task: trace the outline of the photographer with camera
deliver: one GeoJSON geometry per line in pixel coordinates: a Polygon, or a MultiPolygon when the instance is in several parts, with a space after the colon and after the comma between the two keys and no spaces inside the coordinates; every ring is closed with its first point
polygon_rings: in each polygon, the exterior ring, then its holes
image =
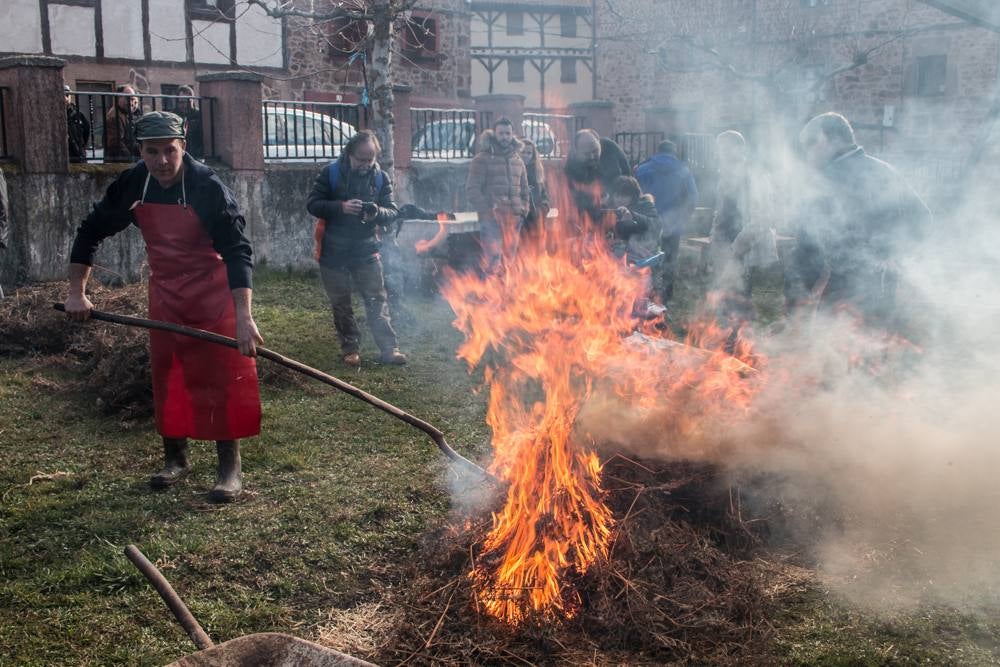
{"type": "Polygon", "coordinates": [[[380,251],[382,231],[394,222],[398,212],[388,174],[381,170],[376,160],[381,148],[375,133],[364,129],[350,138],[339,158],[325,167],[316,178],[307,201],[308,212],[321,220],[317,228],[321,277],[333,310],[335,327],[340,340],[343,361],[350,367],[360,366],[360,333],[351,303],[351,282],[360,290],[375,341],[380,350],[382,363],[402,365],[408,361],[398,348],[397,336],[391,324],[380,251]]]}

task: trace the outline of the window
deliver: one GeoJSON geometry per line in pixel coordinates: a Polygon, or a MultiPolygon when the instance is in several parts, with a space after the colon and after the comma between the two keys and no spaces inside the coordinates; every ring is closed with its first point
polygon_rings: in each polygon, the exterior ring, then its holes
{"type": "Polygon", "coordinates": [[[192,18],[204,20],[227,20],[232,21],[234,17],[234,6],[235,0],[187,0],[190,12],[192,18]]]}
{"type": "Polygon", "coordinates": [[[508,82],[524,82],[525,78],[525,59],[518,57],[516,58],[511,58],[507,60],[508,74],[508,82]]]}
{"type": "Polygon", "coordinates": [[[507,22],[506,25],[506,34],[512,36],[519,36],[524,34],[523,18],[524,18],[523,12],[515,11],[510,11],[506,13],[507,22]]]}
{"type": "Polygon", "coordinates": [[[561,74],[560,79],[561,83],[577,83],[576,58],[564,58],[560,60],[561,68],[561,74]]]}
{"type": "Polygon", "coordinates": [[[432,56],[438,52],[438,43],[437,39],[438,33],[437,19],[430,16],[423,16],[413,15],[407,23],[403,31],[403,43],[404,49],[410,56],[432,56]]]}
{"type": "Polygon", "coordinates": [[[560,28],[562,37],[577,37],[577,18],[576,14],[570,13],[562,13],[560,16],[560,28]]]}
{"type": "Polygon", "coordinates": [[[921,96],[938,96],[946,94],[947,70],[947,57],[943,55],[933,55],[931,56],[918,57],[917,61],[916,84],[916,95],[921,96]]]}

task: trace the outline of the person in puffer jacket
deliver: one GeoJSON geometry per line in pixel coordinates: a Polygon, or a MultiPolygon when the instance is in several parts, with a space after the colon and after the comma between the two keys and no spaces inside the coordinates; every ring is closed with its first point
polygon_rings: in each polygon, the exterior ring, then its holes
{"type": "Polygon", "coordinates": [[[492,131],[486,130],[479,141],[479,151],[471,163],[466,186],[468,202],[478,213],[484,267],[487,272],[497,269],[501,259],[513,257],[516,253],[521,227],[530,205],[530,192],[526,168],[520,154],[521,142],[514,137],[512,122],[504,117],[496,122],[492,131]]]}

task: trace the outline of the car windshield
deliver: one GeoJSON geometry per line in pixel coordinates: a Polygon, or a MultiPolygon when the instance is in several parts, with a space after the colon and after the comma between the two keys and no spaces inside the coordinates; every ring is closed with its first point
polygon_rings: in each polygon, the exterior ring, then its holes
{"type": "Polygon", "coordinates": [[[349,133],[345,133],[341,125],[336,125],[327,117],[311,112],[296,112],[292,110],[276,109],[268,109],[265,118],[265,137],[266,145],[295,145],[299,146],[332,145],[342,145],[349,137],[349,133]]]}
{"type": "Polygon", "coordinates": [[[422,129],[416,146],[416,150],[467,150],[470,146],[472,131],[472,127],[469,123],[446,121],[437,121],[429,124],[422,129]]]}

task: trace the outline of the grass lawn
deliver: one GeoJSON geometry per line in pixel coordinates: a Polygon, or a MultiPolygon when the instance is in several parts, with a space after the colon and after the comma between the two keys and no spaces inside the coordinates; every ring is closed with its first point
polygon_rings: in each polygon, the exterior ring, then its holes
{"type": "MultiPolygon", "coordinates": [[[[207,442],[193,445],[195,473],[173,490],[154,494],[146,482],[161,461],[160,445],[150,420],[128,425],[99,415],[92,398],[73,387],[78,377],[54,360],[43,358],[0,359],[0,665],[163,664],[195,650],[152,589],[121,553],[126,544],[135,543],[158,565],[215,641],[263,631],[280,631],[317,639],[333,611],[377,600],[379,587],[392,584],[399,564],[412,556],[421,534],[448,511],[448,473],[442,456],[423,434],[318,382],[264,387],[264,431],[244,446],[245,498],[230,507],[207,505],[204,495],[214,479],[215,453],[207,442]]],[[[315,276],[261,271],[255,294],[256,317],[270,348],[342,378],[438,426],[457,450],[476,461],[489,452],[484,393],[476,393],[479,379],[453,358],[461,336],[450,327],[451,310],[436,297],[412,298],[410,309],[420,320],[403,328],[402,342],[412,361],[405,369],[379,366],[367,331],[364,367],[352,371],[340,363],[327,304],[315,276]]],[[[1000,623],[941,609],[925,609],[889,619],[874,618],[826,595],[817,584],[787,594],[787,603],[774,612],[773,660],[796,664],[1000,664],[1000,623]]],[[[690,306],[698,285],[679,294],[682,309],[690,306]]]]}

